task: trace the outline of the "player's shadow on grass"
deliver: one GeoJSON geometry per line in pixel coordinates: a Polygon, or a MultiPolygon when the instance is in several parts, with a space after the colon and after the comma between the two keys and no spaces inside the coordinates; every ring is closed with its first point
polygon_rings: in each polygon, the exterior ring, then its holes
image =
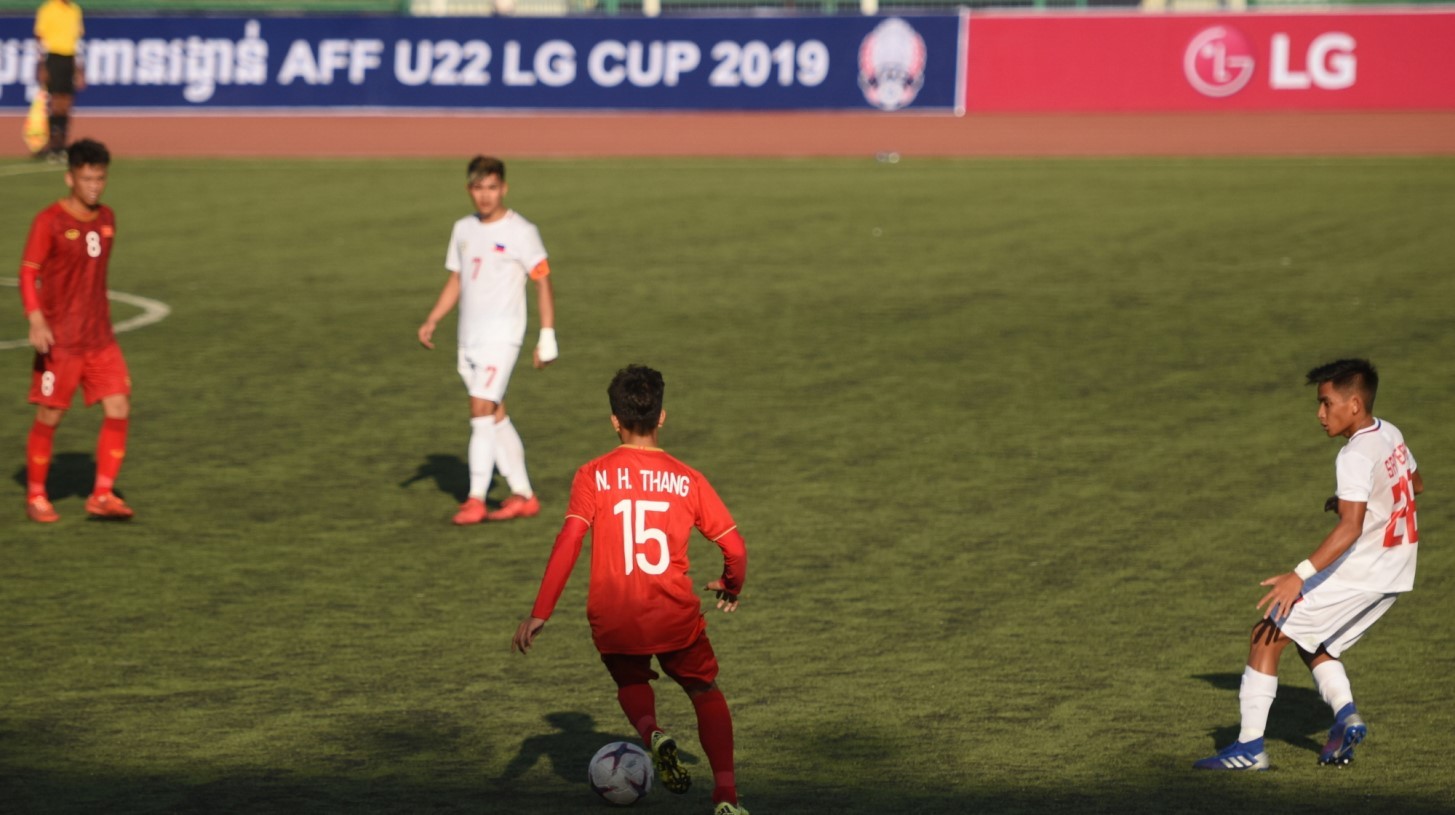
{"type": "MultiPolygon", "coordinates": [[[[452,496],[457,502],[463,502],[468,498],[470,474],[467,462],[456,455],[448,454],[430,454],[417,468],[414,474],[398,484],[401,489],[406,489],[421,481],[432,480],[439,491],[452,496]]],[[[486,501],[488,508],[497,508],[500,503],[487,497],[486,501]]],[[[492,480],[486,492],[494,491],[497,475],[492,472],[492,480]]]]}
{"type": "MultiPolygon", "coordinates": [[[[1316,691],[1307,688],[1280,686],[1268,721],[1265,738],[1276,740],[1317,753],[1322,749],[1323,743],[1308,734],[1327,731],[1333,721],[1332,712],[1316,691]]],[[[1242,674],[1221,673],[1196,675],[1192,678],[1203,680],[1217,689],[1237,692],[1241,683],[1242,674]]],[[[1215,743],[1214,750],[1236,741],[1241,727],[1235,724],[1213,729],[1211,735],[1215,743]]]]}
{"type": "Polygon", "coordinates": [[[438,490],[452,496],[458,501],[464,501],[468,495],[469,481],[469,471],[467,463],[457,455],[443,454],[430,454],[417,468],[416,473],[398,484],[402,488],[407,488],[421,481],[432,480],[438,490]]]}
{"type": "MultiPolygon", "coordinates": [[[[47,492],[52,501],[73,497],[87,497],[91,493],[95,478],[95,460],[92,455],[81,453],[62,453],[53,456],[46,483],[47,492]]],[[[27,486],[27,468],[22,466],[13,474],[13,480],[23,488],[27,486]]]]}
{"type": "Polygon", "coordinates": [[[506,783],[516,780],[532,768],[543,758],[548,759],[556,776],[568,781],[584,783],[590,758],[602,747],[614,741],[638,742],[636,734],[613,733],[597,730],[592,716],[582,712],[561,711],[548,714],[543,718],[554,728],[554,732],[528,737],[522,742],[516,755],[506,767],[500,781],[506,783]]]}

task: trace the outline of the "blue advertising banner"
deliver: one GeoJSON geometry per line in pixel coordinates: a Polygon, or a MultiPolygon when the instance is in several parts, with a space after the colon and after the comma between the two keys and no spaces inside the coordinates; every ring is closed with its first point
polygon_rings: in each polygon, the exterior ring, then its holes
{"type": "MultiPolygon", "coordinates": [[[[181,18],[88,18],[83,50],[87,87],[81,100],[86,109],[275,109],[818,110],[955,111],[961,100],[963,21],[957,16],[920,17],[611,19],[439,18],[181,18]]],[[[25,108],[34,91],[36,55],[30,18],[0,18],[0,108],[25,108]]]]}

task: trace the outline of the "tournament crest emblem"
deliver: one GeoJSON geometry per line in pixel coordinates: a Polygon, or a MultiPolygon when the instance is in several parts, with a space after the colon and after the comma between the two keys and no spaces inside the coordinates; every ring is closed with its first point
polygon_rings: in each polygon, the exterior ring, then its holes
{"type": "Polygon", "coordinates": [[[908,22],[900,18],[890,18],[879,24],[861,43],[859,51],[859,84],[866,100],[872,105],[882,110],[891,111],[903,108],[911,104],[923,86],[927,51],[924,39],[908,22]]]}

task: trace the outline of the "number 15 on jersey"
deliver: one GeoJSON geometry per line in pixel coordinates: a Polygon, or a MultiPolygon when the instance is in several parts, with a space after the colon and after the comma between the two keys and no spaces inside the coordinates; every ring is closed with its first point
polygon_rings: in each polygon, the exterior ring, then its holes
{"type": "Polygon", "coordinates": [[[634,501],[625,498],[613,507],[613,514],[622,516],[622,535],[624,551],[625,574],[630,575],[637,567],[646,574],[657,575],[666,572],[670,559],[667,535],[662,529],[648,526],[648,513],[666,513],[671,506],[665,501],[634,501]],[[656,559],[651,561],[645,552],[639,552],[636,548],[650,543],[657,544],[656,559]]]}

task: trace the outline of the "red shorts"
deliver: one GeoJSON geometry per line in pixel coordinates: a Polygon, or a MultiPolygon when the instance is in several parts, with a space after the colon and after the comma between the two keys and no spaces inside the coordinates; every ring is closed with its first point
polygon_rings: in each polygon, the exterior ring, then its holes
{"type": "MultiPolygon", "coordinates": [[[[684,688],[709,685],[714,682],[718,672],[718,663],[708,638],[704,632],[694,643],[683,649],[655,655],[662,670],[684,688]]],[[[619,687],[649,682],[660,677],[651,667],[652,655],[620,654],[610,654],[602,653],[601,659],[619,687]]]]}
{"type": "Polygon", "coordinates": [[[127,366],[118,343],[113,342],[103,348],[79,352],[65,352],[53,348],[48,354],[35,354],[29,402],[42,406],[63,410],[69,408],[78,385],[82,387],[86,406],[93,405],[106,397],[119,394],[130,395],[131,383],[127,366]]]}

